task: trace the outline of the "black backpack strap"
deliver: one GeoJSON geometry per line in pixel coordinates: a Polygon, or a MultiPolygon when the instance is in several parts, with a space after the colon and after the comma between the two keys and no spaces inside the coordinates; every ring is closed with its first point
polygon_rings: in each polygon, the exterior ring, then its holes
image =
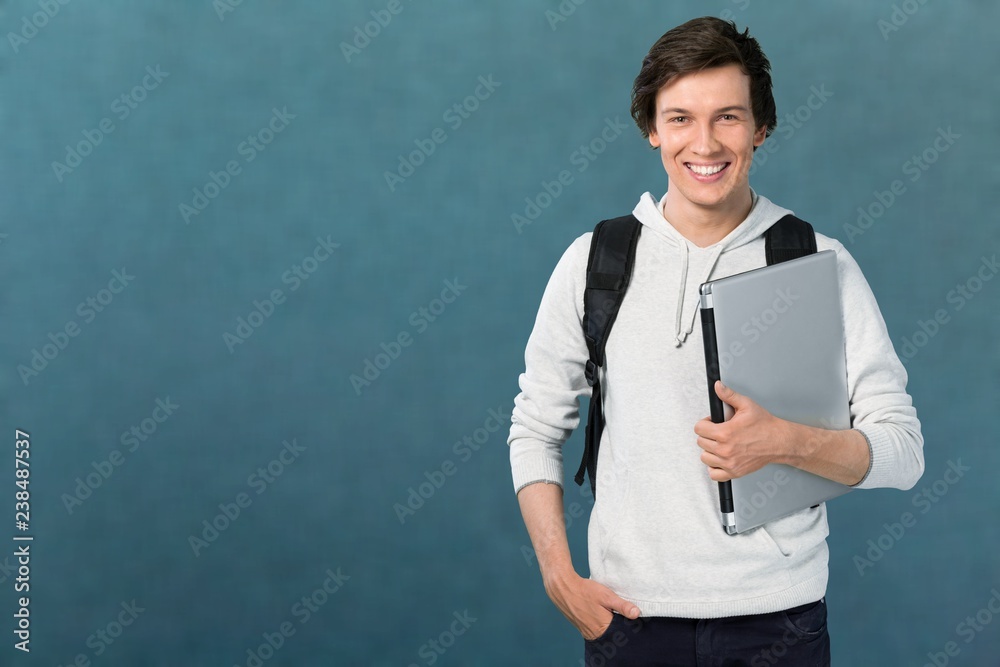
{"type": "Polygon", "coordinates": [[[772,225],[765,233],[765,253],[767,265],[776,264],[814,253],[817,249],[814,229],[809,223],[792,215],[788,214],[772,225]]]}
{"type": "Polygon", "coordinates": [[[632,272],[641,223],[632,215],[601,221],[595,228],[592,238],[587,270],[587,281],[584,296],[583,326],[589,354],[585,372],[588,383],[592,389],[585,439],[585,447],[582,461],[575,478],[577,484],[582,485],[585,471],[589,474],[592,491],[596,498],[596,476],[597,456],[604,425],[599,369],[603,366],[606,343],[621,306],[632,272]]]}

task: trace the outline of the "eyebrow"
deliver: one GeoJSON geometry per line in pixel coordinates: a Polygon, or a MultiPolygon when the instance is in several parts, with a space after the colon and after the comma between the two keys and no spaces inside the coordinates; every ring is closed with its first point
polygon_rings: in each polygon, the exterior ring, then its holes
{"type": "MultiPolygon", "coordinates": [[[[718,109],[713,113],[721,113],[731,111],[738,111],[747,112],[748,108],[738,105],[734,105],[718,109]]],[[[689,115],[693,114],[688,110],[680,108],[672,107],[662,111],[660,115],[664,115],[672,113],[677,113],[689,115]]]]}

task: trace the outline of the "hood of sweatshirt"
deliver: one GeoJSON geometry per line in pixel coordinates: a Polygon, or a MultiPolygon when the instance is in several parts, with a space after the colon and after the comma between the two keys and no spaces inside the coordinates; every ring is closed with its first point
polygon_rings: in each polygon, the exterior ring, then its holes
{"type": "Polygon", "coordinates": [[[658,202],[650,192],[644,192],[632,213],[645,227],[654,232],[674,249],[680,270],[680,277],[676,304],[674,342],[677,347],[681,346],[694,328],[698,311],[696,299],[685,298],[688,285],[699,285],[709,279],[720,257],[723,253],[744,245],[763,235],[771,226],[790,211],[774,204],[766,198],[759,195],[751,188],[752,206],[749,215],[724,238],[712,245],[701,249],[681,234],[663,217],[663,206],[666,194],[658,202]],[[701,253],[710,252],[708,259],[697,275],[689,276],[689,255],[693,252],[701,253]]]}

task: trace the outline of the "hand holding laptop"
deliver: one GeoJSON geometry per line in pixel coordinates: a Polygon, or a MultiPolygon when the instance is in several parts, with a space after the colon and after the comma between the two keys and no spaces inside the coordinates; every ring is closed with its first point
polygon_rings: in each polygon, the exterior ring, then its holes
{"type": "Polygon", "coordinates": [[[697,423],[693,431],[698,435],[697,444],[704,450],[700,460],[710,467],[709,474],[711,479],[718,482],[724,482],[753,473],[768,464],[781,461],[786,450],[789,446],[784,420],[777,418],[747,396],[738,393],[717,380],[715,388],[718,397],[734,409],[734,414],[730,420],[717,424],[707,417],[697,423]]]}

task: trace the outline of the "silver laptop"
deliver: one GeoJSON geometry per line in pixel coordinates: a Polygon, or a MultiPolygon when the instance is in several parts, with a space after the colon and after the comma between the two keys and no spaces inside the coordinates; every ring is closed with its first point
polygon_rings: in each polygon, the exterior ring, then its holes
{"type": "MultiPolygon", "coordinates": [[[[851,428],[843,327],[835,250],[828,250],[701,284],[701,309],[712,420],[719,423],[732,417],[732,408],[718,399],[713,388],[716,378],[739,393],[747,395],[775,416],[798,423],[829,429],[851,428]]],[[[721,522],[727,533],[735,535],[849,492],[852,488],[784,464],[771,464],[752,474],[719,485],[721,522]]]]}

